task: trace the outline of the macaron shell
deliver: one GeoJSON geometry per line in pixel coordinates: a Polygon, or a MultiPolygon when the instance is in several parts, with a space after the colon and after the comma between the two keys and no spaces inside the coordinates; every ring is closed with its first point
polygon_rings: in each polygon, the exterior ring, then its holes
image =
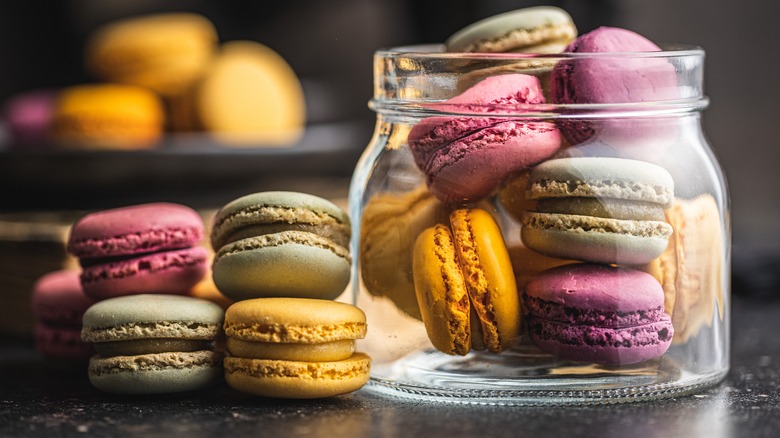
{"type": "Polygon", "coordinates": [[[81,326],[67,326],[51,324],[39,321],[35,326],[34,331],[35,348],[45,357],[49,359],[79,362],[85,362],[96,353],[91,344],[81,341],[81,326]]]}
{"type": "Polygon", "coordinates": [[[211,233],[211,244],[213,249],[218,250],[227,243],[227,238],[237,230],[246,227],[259,224],[294,223],[302,223],[315,225],[322,224],[341,224],[349,227],[350,223],[349,217],[345,211],[330,201],[314,195],[296,192],[278,191],[270,191],[249,194],[238,198],[225,205],[214,215],[211,233]]]}
{"type": "Polygon", "coordinates": [[[182,93],[202,75],[216,51],[218,38],[214,25],[206,17],[190,13],[159,13],[116,20],[102,26],[89,36],[85,49],[87,69],[95,76],[107,81],[134,84],[150,88],[166,96],[182,93]]]}
{"type": "Polygon", "coordinates": [[[358,390],[368,382],[370,375],[370,358],[362,353],[356,353],[351,357],[342,361],[320,362],[306,362],[252,359],[226,357],[224,361],[225,371],[225,379],[228,385],[239,391],[265,397],[299,399],[306,399],[330,397],[349,393],[358,390]]]}
{"type": "MultiPolygon", "coordinates": [[[[544,103],[541,85],[536,77],[523,74],[506,74],[485,78],[460,94],[443,102],[429,105],[431,108],[443,111],[469,111],[479,113],[489,113],[495,111],[494,105],[529,104],[544,103]]],[[[507,120],[493,117],[429,117],[420,121],[409,131],[408,141],[418,167],[423,168],[437,150],[447,144],[478,130],[507,120]]]]}
{"type": "Polygon", "coordinates": [[[366,333],[366,317],[362,310],[353,305],[329,300],[282,297],[278,298],[262,298],[238,301],[225,312],[224,331],[228,337],[247,341],[310,344],[363,338],[366,333]]]}
{"type": "Polygon", "coordinates": [[[451,52],[496,52],[519,51],[529,53],[548,53],[544,51],[540,52],[537,47],[553,43],[557,50],[551,48],[549,53],[554,53],[562,51],[570,41],[576,37],[577,31],[573,21],[567,12],[562,9],[550,6],[539,6],[520,9],[492,16],[476,22],[455,33],[446,40],[447,50],[451,52]]]}
{"type": "Polygon", "coordinates": [[[252,359],[285,360],[311,362],[322,362],[343,360],[349,358],[355,351],[355,341],[350,339],[319,343],[278,343],[245,341],[230,337],[227,340],[227,348],[231,356],[252,359]]]}
{"type": "Polygon", "coordinates": [[[224,313],[221,307],[206,300],[183,296],[169,295],[148,295],[144,294],[113,298],[101,301],[90,307],[84,315],[82,336],[85,341],[98,342],[153,338],[201,339],[205,340],[214,339],[223,322],[224,313]]]}
{"type": "Polygon", "coordinates": [[[665,222],[643,221],[629,221],[572,215],[529,213],[524,220],[521,232],[522,242],[529,248],[551,257],[605,263],[616,263],[632,265],[639,265],[647,263],[661,255],[668,244],[668,239],[672,232],[671,226],[665,222]]]}
{"type": "Polygon", "coordinates": [[[37,279],[33,286],[31,296],[31,304],[34,316],[37,320],[81,328],[83,314],[95,301],[84,294],[80,281],[80,274],[78,270],[69,269],[54,271],[43,275],[37,279]]]}
{"type": "Polygon", "coordinates": [[[639,270],[587,263],[567,265],[546,270],[533,279],[526,287],[525,292],[528,296],[569,307],[581,309],[592,309],[601,312],[634,312],[663,307],[664,291],[651,275],[639,270]]]}
{"type": "Polygon", "coordinates": [[[671,320],[667,314],[661,320],[646,325],[615,329],[563,324],[536,318],[529,318],[529,334],[534,343],[544,351],[552,355],[563,359],[607,365],[628,365],[642,362],[659,357],[665,353],[671,344],[673,330],[671,320]]]}
{"type": "Polygon", "coordinates": [[[664,289],[666,311],[671,315],[675,328],[674,344],[682,343],[694,336],[704,327],[710,326],[715,316],[717,307],[717,317],[722,319],[724,315],[724,295],[722,282],[724,249],[720,216],[715,199],[710,194],[703,194],[691,199],[677,198],[671,208],[666,211],[667,219],[675,230],[665,251],[658,259],[658,266],[651,272],[661,283],[664,289]]]}
{"type": "MultiPolygon", "coordinates": [[[[551,85],[552,100],[556,103],[571,104],[623,103],[679,100],[678,84],[674,66],[665,59],[657,57],[626,56],[567,59],[561,62],[553,69],[551,85]]],[[[657,118],[629,120],[618,119],[564,121],[559,125],[569,141],[574,145],[593,139],[639,155],[646,159],[657,160],[678,137],[678,127],[674,124],[661,121],[657,118]],[[663,123],[663,129],[658,128],[659,123],[663,123]],[[652,151],[645,150],[652,147],[652,151]]],[[[577,38],[565,51],[570,52],[599,52],[603,53],[650,52],[660,51],[659,47],[642,36],[628,30],[609,27],[601,27],[577,38]]]]}
{"type": "Polygon", "coordinates": [[[67,250],[78,258],[97,258],[148,253],[157,251],[182,248],[196,244],[203,238],[203,223],[201,217],[192,209],[183,205],[168,203],[150,203],[100,211],[85,215],[71,227],[67,250]]]}
{"type": "Polygon", "coordinates": [[[486,197],[512,176],[529,166],[537,163],[555,154],[561,146],[561,136],[555,125],[548,123],[521,123],[508,121],[491,126],[459,139],[438,150],[428,163],[425,170],[428,176],[428,184],[432,193],[445,202],[462,201],[474,201],[486,197]]]}
{"type": "Polygon", "coordinates": [[[182,392],[208,388],[217,384],[223,379],[223,371],[221,365],[221,357],[212,351],[198,351],[196,352],[177,352],[130,356],[119,356],[108,358],[94,356],[90,361],[88,372],[90,382],[98,389],[105,392],[121,394],[156,394],[182,392]]]}
{"type": "Polygon", "coordinates": [[[351,260],[347,250],[331,241],[310,233],[290,231],[239,240],[224,247],[216,254],[212,268],[214,281],[219,290],[231,299],[238,300],[267,297],[286,297],[334,299],[343,293],[350,280],[351,260]]]}
{"type": "Polygon", "coordinates": [[[163,104],[159,96],[146,88],[129,85],[107,84],[74,85],[63,89],[59,92],[52,120],[51,137],[60,148],[108,149],[131,150],[153,148],[162,136],[165,122],[165,114],[163,104]]]}
{"type": "Polygon", "coordinates": [[[255,147],[259,145],[289,145],[301,138],[306,119],[306,102],[301,83],[295,72],[283,57],[268,46],[249,40],[233,40],[221,44],[221,50],[197,87],[195,100],[198,120],[205,129],[227,144],[237,146],[245,145],[255,147]]]}
{"type": "Polygon", "coordinates": [[[451,222],[456,250],[471,302],[482,328],[485,347],[492,352],[501,352],[512,344],[520,329],[520,307],[519,298],[511,263],[500,229],[490,214],[483,209],[458,209],[451,214],[451,222]]]}
{"type": "Polygon", "coordinates": [[[674,181],[670,173],[664,168],[654,164],[642,161],[609,157],[569,157],[548,160],[534,167],[529,177],[527,198],[538,199],[552,197],[600,197],[659,203],[663,205],[670,205],[673,199],[674,181]]]}
{"type": "Polygon", "coordinates": [[[201,246],[177,250],[158,252],[129,259],[85,267],[82,271],[81,281],[85,294],[97,300],[136,294],[184,294],[202,279],[207,272],[209,259],[207,250],[201,246]]]}
{"type": "Polygon", "coordinates": [[[425,230],[416,240],[413,256],[413,269],[415,288],[422,318],[429,338],[434,347],[445,353],[464,355],[471,349],[470,304],[464,277],[456,260],[456,253],[451,232],[446,226],[440,224],[425,230]]]}
{"type": "Polygon", "coordinates": [[[400,194],[390,193],[380,194],[369,199],[363,210],[360,243],[360,266],[363,285],[371,295],[389,298],[402,312],[418,320],[422,320],[414,286],[412,266],[412,255],[415,239],[424,230],[446,220],[448,213],[444,205],[428,191],[424,184],[409,192],[400,194]]]}

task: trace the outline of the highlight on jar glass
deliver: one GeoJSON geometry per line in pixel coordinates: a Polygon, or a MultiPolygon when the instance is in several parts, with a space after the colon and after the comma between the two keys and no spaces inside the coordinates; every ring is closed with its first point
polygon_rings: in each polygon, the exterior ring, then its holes
{"type": "Polygon", "coordinates": [[[374,60],[374,95],[369,104],[377,116],[376,130],[353,175],[349,198],[353,230],[353,302],[365,311],[371,327],[358,347],[373,357],[370,389],[412,398],[515,405],[616,403],[667,397],[695,392],[721,382],[729,368],[730,257],[729,200],[724,176],[701,128],[701,114],[709,103],[702,86],[704,50],[695,46],[658,46],[632,31],[601,27],[572,40],[556,53],[525,53],[448,51],[448,45],[419,45],[377,51],[374,60]]]}

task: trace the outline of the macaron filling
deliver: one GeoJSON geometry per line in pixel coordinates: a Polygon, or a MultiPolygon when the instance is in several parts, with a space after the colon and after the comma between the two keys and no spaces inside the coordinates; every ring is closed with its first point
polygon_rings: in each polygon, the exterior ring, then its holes
{"type": "Polygon", "coordinates": [[[661,205],[647,202],[622,200],[605,198],[567,197],[565,198],[551,198],[538,200],[535,211],[543,213],[567,214],[629,220],[665,221],[664,209],[661,205]]]}
{"type": "Polygon", "coordinates": [[[665,312],[663,306],[651,309],[626,311],[612,310],[605,310],[581,309],[525,295],[524,303],[531,317],[570,324],[589,325],[607,328],[617,328],[639,326],[661,320],[665,312]]]}
{"type": "Polygon", "coordinates": [[[188,227],[173,227],[141,231],[104,237],[90,237],[71,240],[68,244],[68,250],[74,255],[79,258],[81,263],[95,264],[104,259],[111,259],[115,257],[130,256],[186,248],[191,246],[202,239],[203,233],[202,227],[188,227]]]}
{"type": "Polygon", "coordinates": [[[320,362],[341,360],[351,357],[355,351],[355,343],[354,339],[348,339],[318,343],[282,343],[247,341],[231,337],[227,339],[227,348],[231,355],[237,357],[257,359],[303,361],[314,362],[320,362]]]}
{"type": "Polygon", "coordinates": [[[315,247],[327,250],[340,257],[346,260],[351,260],[349,250],[343,246],[339,245],[331,240],[308,232],[296,231],[286,231],[278,233],[256,236],[236,241],[222,247],[215,256],[215,260],[235,254],[240,254],[257,249],[280,246],[284,245],[297,244],[309,247],[315,247]]]}
{"type": "Polygon", "coordinates": [[[273,234],[288,231],[294,231],[310,233],[332,241],[337,244],[346,247],[349,245],[351,229],[348,225],[335,222],[335,220],[331,223],[319,223],[315,224],[303,223],[287,223],[285,222],[251,225],[240,228],[226,235],[221,239],[225,245],[244,239],[261,235],[273,234]]]}
{"type": "Polygon", "coordinates": [[[95,351],[103,357],[124,356],[130,356],[169,352],[190,352],[204,350],[210,350],[213,342],[206,340],[163,338],[150,338],[148,339],[140,339],[119,341],[101,342],[97,342],[93,344],[95,351]]]}

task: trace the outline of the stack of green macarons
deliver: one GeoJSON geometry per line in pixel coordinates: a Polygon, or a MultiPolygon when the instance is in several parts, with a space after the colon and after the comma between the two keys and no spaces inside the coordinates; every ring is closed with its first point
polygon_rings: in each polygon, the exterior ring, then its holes
{"type": "Polygon", "coordinates": [[[355,340],[366,336],[366,315],[354,305],[335,301],[344,291],[350,281],[351,259],[349,247],[351,228],[349,217],[340,207],[325,199],[309,194],[279,191],[254,193],[236,199],[223,206],[214,216],[210,236],[215,255],[212,267],[214,283],[223,294],[236,301],[226,311],[224,324],[228,354],[224,361],[226,382],[234,389],[261,396],[285,398],[320,398],[352,392],[363,386],[369,379],[370,357],[355,351],[355,340]]]}

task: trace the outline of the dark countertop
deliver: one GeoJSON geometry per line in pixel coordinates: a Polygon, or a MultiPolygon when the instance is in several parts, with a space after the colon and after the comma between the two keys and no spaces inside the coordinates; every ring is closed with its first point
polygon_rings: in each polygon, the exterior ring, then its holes
{"type": "Polygon", "coordinates": [[[694,395],[641,403],[584,407],[503,407],[424,403],[393,399],[376,394],[368,387],[350,395],[315,401],[270,400],[245,395],[225,386],[198,393],[160,396],[122,397],[101,393],[90,387],[84,370],[58,367],[41,359],[30,345],[16,341],[0,344],[0,436],[216,436],[224,435],[349,437],[370,436],[490,436],[565,436],[570,437],[589,436],[612,437],[632,436],[685,437],[704,436],[710,438],[735,436],[780,437],[780,366],[780,303],[735,296],[732,311],[732,368],[726,380],[718,386],[694,395]]]}

